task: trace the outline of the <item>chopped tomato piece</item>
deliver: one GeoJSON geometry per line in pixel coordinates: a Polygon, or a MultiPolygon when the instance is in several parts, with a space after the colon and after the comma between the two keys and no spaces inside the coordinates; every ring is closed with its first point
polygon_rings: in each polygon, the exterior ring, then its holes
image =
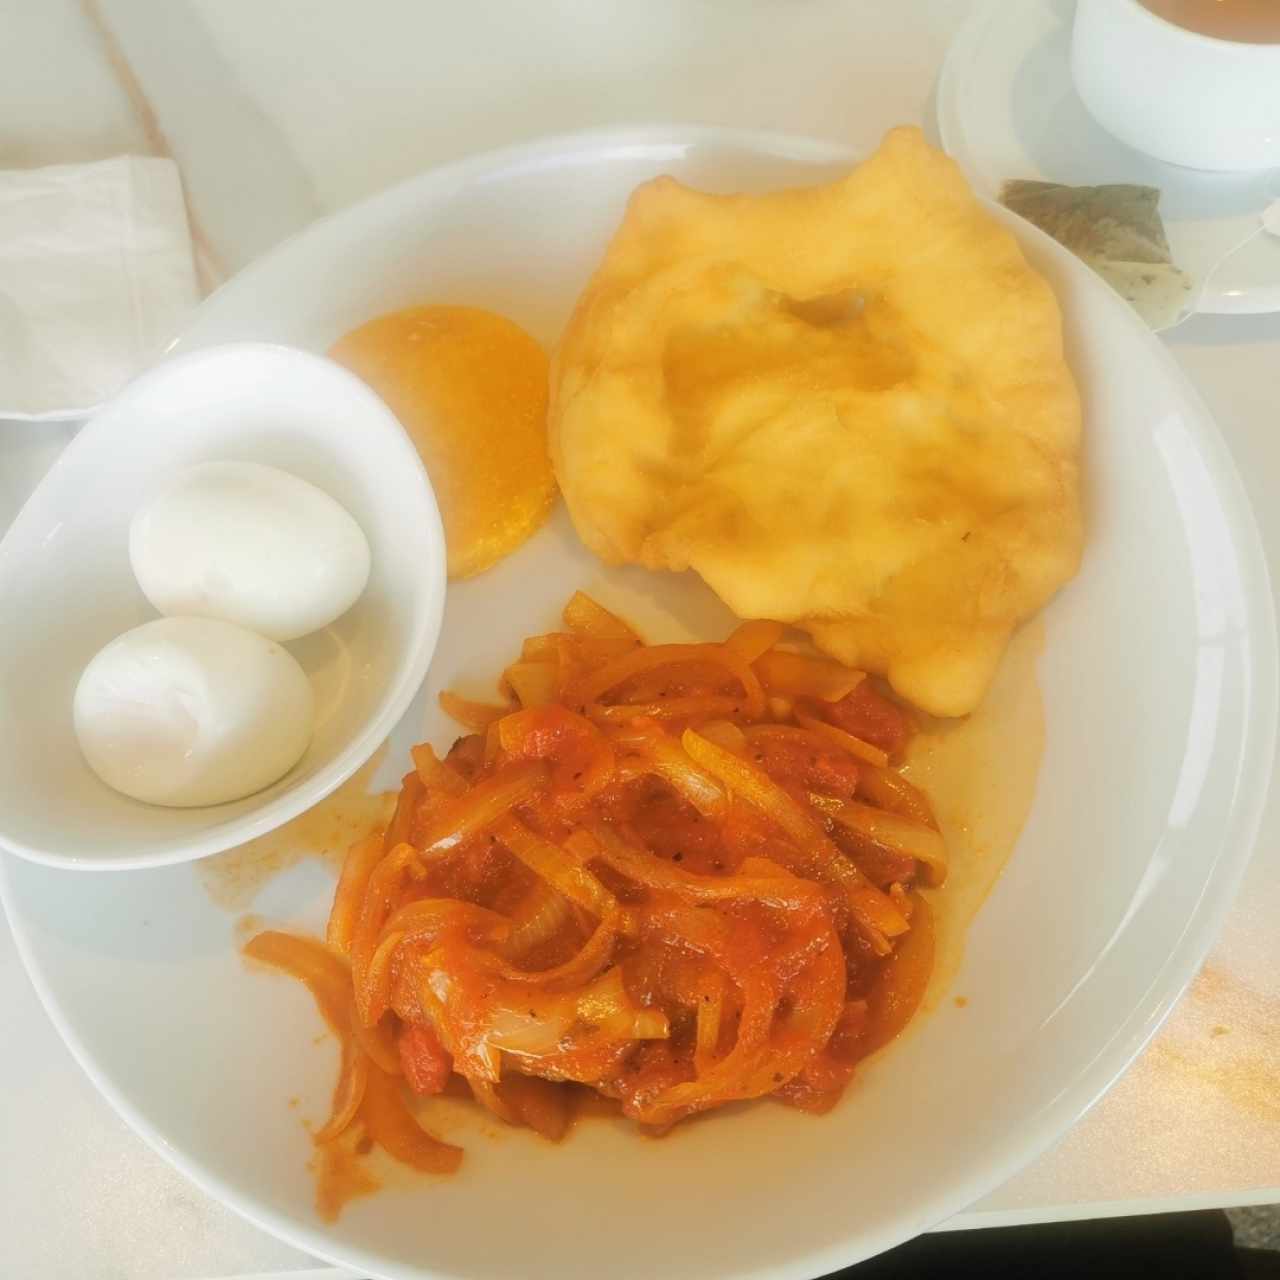
{"type": "Polygon", "coordinates": [[[751,743],[751,759],[777,782],[818,791],[845,798],[851,797],[857,789],[859,774],[858,762],[846,753],[786,740],[760,738],[751,743]]]}
{"type": "Polygon", "coordinates": [[[897,704],[876,690],[870,680],[864,680],[858,687],[839,701],[825,706],[828,719],[838,727],[882,749],[891,756],[899,755],[911,735],[913,725],[908,713],[897,704]]]}
{"type": "Polygon", "coordinates": [[[399,1054],[404,1078],[414,1092],[423,1095],[437,1094],[443,1090],[452,1070],[452,1059],[442,1046],[434,1030],[429,1024],[416,1022],[403,1024],[398,1041],[399,1054]]]}

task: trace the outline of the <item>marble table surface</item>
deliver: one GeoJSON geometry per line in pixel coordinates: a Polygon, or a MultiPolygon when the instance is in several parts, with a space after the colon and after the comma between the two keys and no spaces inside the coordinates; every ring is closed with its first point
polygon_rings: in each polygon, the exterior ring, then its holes
{"type": "MultiPolygon", "coordinates": [[[[892,123],[932,123],[934,83],[949,40],[972,6],[960,0],[543,0],[535,5],[512,0],[368,0],[356,6],[329,0],[0,0],[0,169],[95,159],[122,152],[173,155],[183,171],[202,281],[209,288],[309,222],[443,160],[540,135],[618,123],[706,122],[804,133],[870,147],[892,123]]],[[[1056,1148],[948,1225],[960,1227],[1280,1200],[1280,788],[1275,789],[1240,898],[1206,967],[1142,1057],[1056,1148]]],[[[200,1280],[215,1277],[339,1277],[210,1201],[127,1129],[82,1075],[48,1023],[0,922],[0,1274],[49,1280],[200,1280]]],[[[1171,348],[1218,418],[1254,503],[1275,581],[1280,581],[1280,316],[1198,318],[1168,336],[1171,348]]],[[[0,422],[0,531],[69,437],[70,428],[0,422]]]]}

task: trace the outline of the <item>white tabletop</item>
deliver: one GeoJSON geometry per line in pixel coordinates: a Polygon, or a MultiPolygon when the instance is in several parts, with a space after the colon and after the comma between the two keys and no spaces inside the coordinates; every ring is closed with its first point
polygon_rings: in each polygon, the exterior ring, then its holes
{"type": "MultiPolygon", "coordinates": [[[[221,0],[0,0],[0,169],[97,158],[123,151],[172,153],[182,167],[206,282],[232,272],[311,220],[445,159],[542,134],[624,122],[687,121],[763,127],[873,145],[892,123],[932,120],[932,89],[948,40],[971,7],[962,0],[600,0],[466,0],[376,0],[350,5],[221,0]]],[[[1137,1064],[1055,1149],[950,1225],[965,1226],[1280,1200],[1280,801],[1274,793],[1250,872],[1225,932],[1200,978],[1137,1064]]],[[[189,1185],[112,1114],[56,1039],[0,923],[0,1273],[26,1280],[187,1280],[306,1273],[317,1264],[257,1231],[189,1185]]],[[[1171,335],[1171,347],[1216,414],[1254,501],[1275,580],[1280,581],[1280,316],[1193,321],[1171,335]]],[[[0,423],[6,446],[0,477],[0,530],[68,438],[68,428],[0,423]]]]}

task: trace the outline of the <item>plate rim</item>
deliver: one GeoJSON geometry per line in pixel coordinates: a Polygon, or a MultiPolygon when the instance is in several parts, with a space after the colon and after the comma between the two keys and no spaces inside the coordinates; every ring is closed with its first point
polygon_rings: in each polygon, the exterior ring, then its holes
{"type": "MultiPolygon", "coordinates": [[[[1074,1125],[1129,1066],[1176,1004],[1216,940],[1251,859],[1269,793],[1276,748],[1280,655],[1269,569],[1253,510],[1227,442],[1204,401],[1169,350],[1114,293],[1056,241],[989,201],[998,216],[1042,244],[1122,316],[1136,341],[1147,344],[1169,382],[1196,418],[1194,439],[1206,462],[1235,546],[1243,588],[1252,692],[1241,730],[1242,759],[1255,761],[1231,813],[1234,841],[1225,840],[1174,947],[1157,969],[1144,995],[1066,1087],[1040,1107],[1023,1131],[1016,1155],[986,1161],[924,1209],[918,1202],[891,1226],[868,1231],[850,1241],[743,1274],[765,1280],[807,1280],[895,1246],[956,1214],[1030,1164],[1074,1125]]],[[[776,132],[702,125],[666,124],[569,132],[482,152],[427,170],[321,219],[284,241],[216,290],[195,314],[228,289],[253,277],[305,237],[376,205],[405,199],[416,186],[426,188],[602,146],[637,148],[713,145],[821,164],[855,160],[862,151],[842,143],[776,132]]],[[[80,1066],[129,1127],[200,1189],[275,1237],[337,1266],[355,1267],[380,1280],[401,1280],[407,1272],[386,1270],[386,1261],[356,1245],[334,1251],[325,1225],[266,1209],[167,1141],[113,1082],[97,1069],[46,980],[15,899],[9,857],[0,857],[0,892],[23,964],[52,1022],[80,1066]]],[[[465,1280],[463,1274],[421,1265],[414,1272],[438,1280],[465,1280]]],[[[184,334],[169,348],[187,350],[184,334]]]]}

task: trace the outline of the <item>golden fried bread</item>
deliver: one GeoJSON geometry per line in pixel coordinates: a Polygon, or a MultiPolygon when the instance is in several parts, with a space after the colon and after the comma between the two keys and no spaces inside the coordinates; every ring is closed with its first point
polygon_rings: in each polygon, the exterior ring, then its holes
{"type": "Polygon", "coordinates": [[[963,715],[979,702],[1011,631],[1076,571],[1082,540],[1078,490],[1080,402],[1063,356],[1059,308],[1047,283],[1027,265],[1013,237],[976,199],[956,167],[913,128],[892,130],[873,157],[833,184],[751,196],[706,195],[666,177],[640,187],[568,326],[553,368],[549,439],[557,477],[581,538],[606,561],[698,572],[738,615],[795,622],[838,659],[884,674],[899,693],[935,715],[963,715]]]}

